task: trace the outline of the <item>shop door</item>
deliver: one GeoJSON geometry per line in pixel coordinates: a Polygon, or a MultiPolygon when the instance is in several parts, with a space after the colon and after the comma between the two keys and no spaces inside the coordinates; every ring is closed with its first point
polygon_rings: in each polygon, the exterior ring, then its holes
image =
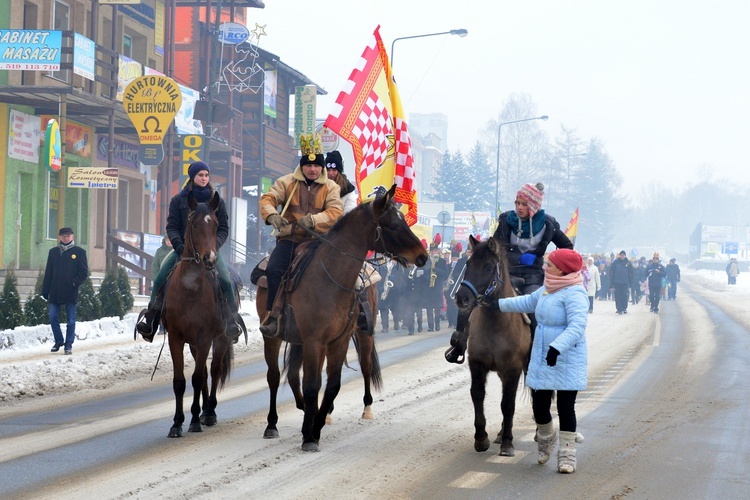
{"type": "Polygon", "coordinates": [[[32,176],[27,174],[20,174],[18,177],[19,181],[18,190],[16,227],[17,233],[16,243],[17,253],[16,260],[19,269],[29,269],[31,265],[32,233],[32,209],[33,205],[32,200],[32,176]]]}

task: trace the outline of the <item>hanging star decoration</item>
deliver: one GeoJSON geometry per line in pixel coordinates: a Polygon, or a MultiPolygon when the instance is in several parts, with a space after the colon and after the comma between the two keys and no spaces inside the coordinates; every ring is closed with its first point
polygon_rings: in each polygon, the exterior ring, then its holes
{"type": "Polygon", "coordinates": [[[243,43],[235,45],[234,49],[237,55],[234,61],[229,62],[222,70],[222,75],[220,84],[226,84],[229,89],[241,92],[249,90],[256,94],[263,87],[265,79],[265,71],[257,62],[259,55],[258,48],[261,36],[267,35],[265,30],[266,26],[255,23],[255,28],[251,31],[251,35],[243,43]],[[251,83],[251,80],[257,75],[261,75],[255,81],[251,83]]]}

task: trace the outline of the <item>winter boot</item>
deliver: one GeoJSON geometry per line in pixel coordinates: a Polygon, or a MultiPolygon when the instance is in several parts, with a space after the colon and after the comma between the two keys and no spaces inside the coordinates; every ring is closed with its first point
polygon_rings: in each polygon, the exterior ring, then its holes
{"type": "Polygon", "coordinates": [[[158,328],[161,316],[161,312],[164,304],[164,298],[163,289],[156,294],[153,301],[150,302],[147,308],[142,310],[139,315],[135,328],[137,332],[141,334],[142,338],[148,342],[152,342],[158,328]]]}
{"type": "Polygon", "coordinates": [[[558,472],[568,474],[576,472],[576,447],[577,432],[567,432],[561,431],[559,440],[560,446],[558,452],[558,472]]]}
{"type": "Polygon", "coordinates": [[[278,322],[276,317],[269,315],[262,325],[260,326],[259,330],[265,337],[274,338],[278,337],[278,322]]]}
{"type": "Polygon", "coordinates": [[[549,459],[551,454],[555,448],[557,437],[557,431],[554,426],[554,422],[550,421],[549,423],[537,426],[537,431],[536,438],[538,446],[538,464],[545,464],[549,459]]]}
{"type": "Polygon", "coordinates": [[[237,342],[244,329],[244,322],[239,314],[237,303],[233,300],[225,300],[224,305],[225,331],[225,335],[235,343],[237,342]]]}

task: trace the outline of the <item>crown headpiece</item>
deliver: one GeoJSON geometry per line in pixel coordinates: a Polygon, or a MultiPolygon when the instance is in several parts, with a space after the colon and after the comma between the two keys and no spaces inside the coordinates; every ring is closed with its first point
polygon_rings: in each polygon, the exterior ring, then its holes
{"type": "Polygon", "coordinates": [[[307,156],[310,161],[314,161],[317,155],[323,153],[322,148],[322,138],[321,134],[309,134],[300,134],[300,149],[303,156],[307,156]]]}

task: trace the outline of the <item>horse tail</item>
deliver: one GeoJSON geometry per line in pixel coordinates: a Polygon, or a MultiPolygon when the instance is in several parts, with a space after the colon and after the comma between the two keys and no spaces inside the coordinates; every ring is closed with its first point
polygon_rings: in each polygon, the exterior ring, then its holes
{"type": "MultiPolygon", "coordinates": [[[[372,348],[370,352],[371,378],[371,383],[375,389],[379,391],[382,390],[383,382],[380,363],[374,339],[374,337],[368,337],[372,342],[372,348]]],[[[359,338],[360,334],[356,332],[352,337],[361,367],[362,365],[362,349],[359,338]]]]}
{"type": "Polygon", "coordinates": [[[373,338],[373,347],[371,353],[371,362],[372,368],[371,381],[375,389],[379,391],[382,390],[383,382],[379,358],[374,340],[373,338]]]}
{"type": "Polygon", "coordinates": [[[302,365],[302,354],[303,352],[301,344],[297,344],[287,343],[285,350],[283,371],[287,372],[291,370],[299,370],[302,365]]]}
{"type": "MultiPolygon", "coordinates": [[[[219,360],[220,364],[219,369],[219,389],[223,388],[230,376],[232,367],[232,362],[234,355],[233,343],[227,339],[228,346],[220,357],[219,360]]],[[[214,345],[214,353],[215,349],[216,345],[214,345]]]]}

